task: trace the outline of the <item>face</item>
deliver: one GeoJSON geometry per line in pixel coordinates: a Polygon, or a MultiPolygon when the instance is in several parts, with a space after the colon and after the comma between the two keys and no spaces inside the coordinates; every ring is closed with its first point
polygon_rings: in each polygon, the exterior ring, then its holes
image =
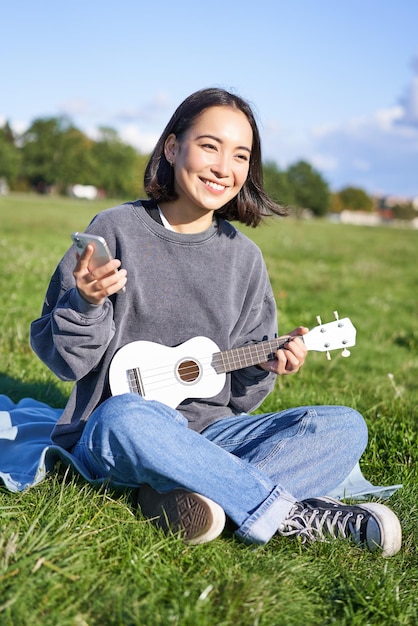
{"type": "Polygon", "coordinates": [[[166,141],[165,152],[166,158],[174,165],[175,189],[179,197],[176,202],[189,209],[200,211],[213,211],[219,209],[237,195],[247,179],[253,138],[252,129],[247,117],[240,110],[225,106],[207,108],[195,121],[182,138],[178,140],[174,135],[170,135],[166,141]]]}

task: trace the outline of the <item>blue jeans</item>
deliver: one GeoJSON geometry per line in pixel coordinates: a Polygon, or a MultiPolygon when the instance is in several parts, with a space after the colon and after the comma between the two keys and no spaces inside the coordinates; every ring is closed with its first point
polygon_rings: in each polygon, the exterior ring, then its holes
{"type": "Polygon", "coordinates": [[[155,401],[147,401],[137,394],[125,394],[109,398],[93,412],[73,452],[93,476],[119,486],[136,487],[146,482],[161,493],[180,488],[200,493],[218,503],[237,527],[236,535],[250,543],[266,543],[286,518],[295,502],[310,497],[325,495],[343,481],[357,463],[367,443],[367,428],[361,415],[353,409],[337,406],[301,407],[263,415],[238,415],[218,420],[199,434],[189,429],[186,418],[179,412],[155,401]]]}

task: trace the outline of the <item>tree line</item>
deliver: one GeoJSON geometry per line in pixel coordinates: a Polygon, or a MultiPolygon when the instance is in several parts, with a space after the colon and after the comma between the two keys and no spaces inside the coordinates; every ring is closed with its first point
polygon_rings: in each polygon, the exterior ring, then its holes
{"type": "Polygon", "coordinates": [[[51,189],[60,194],[66,194],[71,186],[75,184],[95,186],[110,197],[120,197],[136,195],[142,188],[142,174],[148,157],[139,153],[133,148],[120,140],[115,130],[105,127],[99,128],[97,140],[91,139],[76,127],[67,116],[37,118],[23,134],[17,137],[7,122],[0,132],[0,176],[6,179],[10,189],[23,191],[36,190],[40,192],[46,192],[51,189]]]}
{"type": "MultiPolygon", "coordinates": [[[[68,116],[42,117],[35,119],[24,133],[18,136],[12,130],[8,122],[0,130],[0,179],[6,180],[10,190],[23,191],[35,190],[44,194],[52,189],[55,193],[66,194],[73,184],[94,185],[106,196],[116,198],[144,197],[143,175],[149,155],[143,154],[121,140],[114,129],[107,127],[99,127],[97,139],[93,140],[76,127],[68,116]]],[[[373,201],[362,188],[348,187],[337,193],[331,193],[328,183],[308,162],[301,160],[282,171],[273,160],[263,163],[264,182],[267,193],[276,201],[297,211],[308,210],[315,216],[324,216],[330,211],[340,212],[344,209],[372,211],[373,201]]]]}

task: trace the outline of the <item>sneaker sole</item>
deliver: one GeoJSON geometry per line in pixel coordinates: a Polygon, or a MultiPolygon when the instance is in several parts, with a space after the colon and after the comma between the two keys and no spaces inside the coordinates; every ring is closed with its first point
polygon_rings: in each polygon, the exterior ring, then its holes
{"type": "Polygon", "coordinates": [[[394,512],[386,506],[378,503],[369,503],[358,506],[371,512],[377,521],[381,529],[384,539],[382,544],[375,547],[381,549],[382,556],[387,557],[395,555],[401,549],[402,539],[402,531],[400,523],[394,512]]]}
{"type": "Polygon", "coordinates": [[[181,534],[182,540],[191,545],[196,545],[206,543],[218,537],[224,528],[226,521],[225,514],[222,508],[211,500],[199,494],[180,489],[163,494],[158,493],[148,486],[142,486],[139,493],[138,502],[144,515],[152,519],[153,523],[166,533],[181,534]]]}
{"type": "MultiPolygon", "coordinates": [[[[379,526],[383,540],[383,544],[375,544],[375,546],[368,546],[369,550],[374,551],[380,549],[382,556],[386,557],[395,555],[401,549],[402,539],[402,531],[400,523],[395,513],[388,507],[379,503],[369,502],[364,504],[355,504],[356,507],[366,510],[371,513],[376,520],[379,526]]],[[[342,504],[338,500],[328,497],[321,497],[320,500],[335,504],[342,504]]]]}

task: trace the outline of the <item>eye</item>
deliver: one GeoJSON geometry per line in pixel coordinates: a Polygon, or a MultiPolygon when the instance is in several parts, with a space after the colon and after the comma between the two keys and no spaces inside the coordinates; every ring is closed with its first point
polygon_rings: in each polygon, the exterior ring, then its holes
{"type": "Polygon", "coordinates": [[[237,159],[244,162],[248,162],[249,160],[249,155],[245,153],[238,153],[236,156],[237,159]]]}
{"type": "Polygon", "coordinates": [[[213,144],[209,143],[206,143],[202,144],[202,147],[209,150],[217,150],[217,146],[213,144]]]}

